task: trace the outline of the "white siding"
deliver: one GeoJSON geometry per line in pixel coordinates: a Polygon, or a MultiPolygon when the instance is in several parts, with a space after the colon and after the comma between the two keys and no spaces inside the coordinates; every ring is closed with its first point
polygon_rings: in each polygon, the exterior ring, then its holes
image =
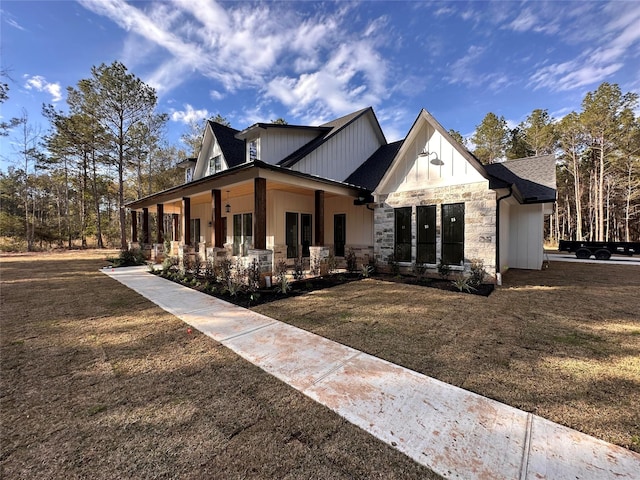
{"type": "Polygon", "coordinates": [[[465,184],[484,181],[484,177],[437,131],[424,121],[408,145],[404,145],[387,180],[378,193],[386,193],[418,190],[426,188],[465,184]],[[434,165],[431,161],[437,158],[442,161],[444,165],[434,165]],[[425,150],[430,155],[422,156],[418,155],[425,150]]]}
{"type": "Polygon", "coordinates": [[[504,272],[511,267],[510,256],[510,238],[509,234],[510,230],[510,213],[511,205],[504,199],[500,204],[500,217],[499,222],[500,226],[499,239],[500,256],[499,261],[499,272],[504,272]]]}
{"type": "Polygon", "coordinates": [[[364,115],[335,135],[321,146],[312,152],[291,168],[294,170],[334,180],[343,181],[354,171],[382,145],[381,140],[377,133],[377,128],[373,125],[369,115],[364,115]]]}
{"type": "Polygon", "coordinates": [[[218,155],[222,155],[222,170],[226,170],[228,168],[220,147],[209,127],[207,127],[203,140],[203,146],[198,158],[194,175],[194,180],[199,179],[214,173],[208,171],[209,163],[209,159],[218,155]]]}
{"type": "Polygon", "coordinates": [[[543,261],[543,224],[544,218],[542,205],[538,204],[534,205],[515,205],[510,207],[509,218],[509,268],[534,269],[540,269],[543,261]]]}
{"type": "Polygon", "coordinates": [[[280,129],[274,128],[270,128],[261,132],[260,139],[260,148],[259,159],[264,162],[272,164],[276,164],[286,157],[317,137],[320,133],[316,130],[280,129]]]}

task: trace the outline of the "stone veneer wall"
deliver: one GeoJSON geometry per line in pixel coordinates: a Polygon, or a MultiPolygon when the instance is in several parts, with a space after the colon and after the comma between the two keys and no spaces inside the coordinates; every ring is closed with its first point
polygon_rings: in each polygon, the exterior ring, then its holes
{"type": "Polygon", "coordinates": [[[465,268],[467,270],[472,259],[481,259],[489,275],[495,275],[496,224],[496,202],[495,191],[489,190],[486,182],[469,184],[448,186],[415,191],[397,192],[380,196],[374,212],[374,253],[378,266],[385,269],[389,256],[394,253],[394,208],[412,206],[412,258],[415,262],[416,254],[416,206],[436,205],[436,246],[437,258],[441,258],[441,213],[443,204],[465,203],[465,237],[464,252],[465,268]]]}

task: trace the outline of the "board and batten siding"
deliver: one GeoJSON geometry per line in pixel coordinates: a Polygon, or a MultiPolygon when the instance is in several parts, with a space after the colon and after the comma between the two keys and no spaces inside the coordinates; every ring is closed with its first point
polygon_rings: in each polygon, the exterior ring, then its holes
{"type": "Polygon", "coordinates": [[[378,135],[368,115],[364,115],[333,136],[327,141],[293,166],[292,169],[298,171],[338,181],[343,181],[352,173],[382,145],[382,140],[378,135]]]}
{"type": "Polygon", "coordinates": [[[209,159],[218,155],[222,155],[222,170],[226,170],[228,168],[221,149],[210,128],[208,126],[204,136],[202,148],[197,161],[194,174],[194,180],[213,174],[208,172],[209,159]]]}
{"type": "Polygon", "coordinates": [[[407,145],[403,146],[393,167],[385,181],[376,189],[376,193],[385,194],[395,192],[419,190],[428,187],[442,187],[487,181],[443,136],[428,123],[424,122],[407,145]],[[431,162],[437,157],[444,165],[435,165],[431,162]],[[429,155],[420,156],[422,151],[429,152],[429,155]]]}
{"type": "MultiPolygon", "coordinates": [[[[260,136],[259,159],[264,162],[272,164],[276,164],[300,148],[316,138],[321,133],[317,130],[295,129],[283,128],[285,129],[270,128],[263,131],[260,136]]],[[[246,140],[248,145],[250,140],[246,140]]]]}
{"type": "Polygon", "coordinates": [[[544,220],[543,209],[543,205],[539,204],[531,205],[511,205],[509,215],[509,268],[533,269],[540,270],[543,260],[543,224],[544,220]]]}

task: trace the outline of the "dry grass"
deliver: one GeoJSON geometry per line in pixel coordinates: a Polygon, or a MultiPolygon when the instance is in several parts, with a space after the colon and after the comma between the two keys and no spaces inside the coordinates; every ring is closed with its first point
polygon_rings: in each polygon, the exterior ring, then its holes
{"type": "Polygon", "coordinates": [[[373,478],[437,478],[427,470],[229,351],[202,334],[187,334],[185,324],[96,270],[103,265],[104,252],[78,252],[70,254],[12,256],[1,259],[1,341],[0,415],[1,423],[0,478],[230,478],[332,479],[373,478]]]}
{"type": "Polygon", "coordinates": [[[640,451],[640,273],[638,267],[579,263],[552,263],[550,269],[541,271],[509,271],[504,278],[504,285],[487,298],[369,279],[257,307],[257,311],[441,380],[498,400],[635,451],[640,451]]]}

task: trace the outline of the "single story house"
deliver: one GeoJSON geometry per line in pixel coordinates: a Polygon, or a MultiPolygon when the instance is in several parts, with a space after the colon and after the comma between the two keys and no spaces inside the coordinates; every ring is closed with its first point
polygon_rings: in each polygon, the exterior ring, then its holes
{"type": "Polygon", "coordinates": [[[466,269],[472,260],[481,259],[490,275],[511,268],[540,269],[543,263],[543,216],[552,212],[556,196],[555,161],[553,156],[526,158],[485,166],[453,138],[426,110],[422,110],[404,140],[388,144],[371,106],[319,126],[257,123],[241,131],[210,121],[206,124],[200,156],[180,162],[185,171],[185,183],[129,203],[134,238],[151,245],[149,214],[156,214],[156,245],[171,238],[174,253],[199,252],[203,257],[229,255],[241,260],[257,258],[268,272],[277,261],[317,255],[324,258],[330,250],[339,259],[352,248],[362,264],[372,257],[383,267],[391,255],[402,267],[420,263],[435,268],[439,260],[457,269],[466,269]],[[142,230],[138,236],[138,216],[141,212],[142,230]]]}

